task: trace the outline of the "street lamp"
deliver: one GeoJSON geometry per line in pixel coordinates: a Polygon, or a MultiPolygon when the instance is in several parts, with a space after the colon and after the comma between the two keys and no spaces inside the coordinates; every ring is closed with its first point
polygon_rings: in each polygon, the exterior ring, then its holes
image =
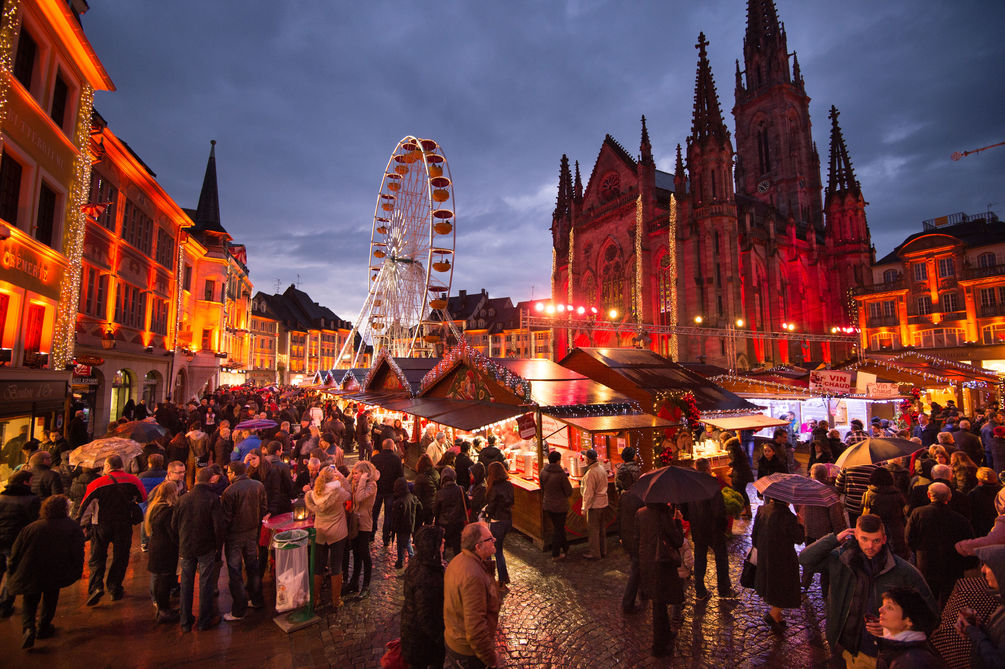
{"type": "Polygon", "coordinates": [[[744,321],[741,317],[736,320],[736,327],[741,328],[744,326],[744,321]]]}
{"type": "Polygon", "coordinates": [[[697,325],[701,325],[703,322],[703,317],[700,315],[698,315],[694,317],[694,321],[697,325]]]}
{"type": "Polygon", "coordinates": [[[610,320],[615,320],[618,316],[618,311],[615,309],[610,309],[608,313],[608,316],[610,320]]]}

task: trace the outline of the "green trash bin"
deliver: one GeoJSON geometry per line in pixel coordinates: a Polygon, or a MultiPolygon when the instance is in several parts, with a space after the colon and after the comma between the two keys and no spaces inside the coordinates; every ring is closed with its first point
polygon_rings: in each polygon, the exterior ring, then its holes
{"type": "Polygon", "coordinates": [[[313,581],[314,557],[313,553],[314,531],[312,527],[310,530],[296,529],[280,532],[274,535],[271,546],[276,550],[275,562],[276,566],[276,593],[277,597],[276,608],[279,613],[301,609],[303,611],[295,611],[290,617],[310,619],[314,616],[313,603],[313,581]]]}

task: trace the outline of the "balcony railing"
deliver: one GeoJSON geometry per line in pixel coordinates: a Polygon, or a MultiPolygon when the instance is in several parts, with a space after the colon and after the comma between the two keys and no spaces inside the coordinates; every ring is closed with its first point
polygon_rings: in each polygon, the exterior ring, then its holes
{"type": "Polygon", "coordinates": [[[868,317],[866,325],[870,328],[886,327],[899,325],[900,321],[896,315],[883,315],[885,316],[868,317]]]}
{"type": "Polygon", "coordinates": [[[964,269],[962,275],[962,279],[975,279],[999,276],[1005,276],[1005,265],[992,265],[994,266],[976,267],[969,267],[964,269]]]}
{"type": "Polygon", "coordinates": [[[860,286],[854,287],[852,295],[862,295],[880,293],[906,289],[908,283],[902,278],[888,282],[860,286]]]}

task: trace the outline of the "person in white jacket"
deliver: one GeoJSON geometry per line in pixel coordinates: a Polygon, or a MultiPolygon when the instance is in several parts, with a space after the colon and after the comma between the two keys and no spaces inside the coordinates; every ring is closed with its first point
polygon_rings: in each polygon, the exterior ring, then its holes
{"type": "Polygon", "coordinates": [[[608,476],[605,467],[598,462],[598,456],[595,450],[591,449],[585,452],[587,467],[581,482],[582,488],[583,510],[587,519],[589,542],[588,552],[583,556],[587,559],[598,559],[607,556],[606,537],[604,523],[604,515],[609,503],[608,498],[608,476]]]}

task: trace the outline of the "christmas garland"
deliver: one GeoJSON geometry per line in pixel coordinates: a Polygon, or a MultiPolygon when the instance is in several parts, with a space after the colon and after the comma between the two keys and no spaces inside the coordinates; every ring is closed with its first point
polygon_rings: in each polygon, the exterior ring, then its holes
{"type": "Polygon", "coordinates": [[[461,362],[481,371],[505,387],[523,401],[530,401],[531,393],[531,382],[521,377],[495,362],[473,347],[468,346],[466,340],[462,339],[456,347],[447,352],[445,356],[424,376],[420,384],[420,391],[424,392],[441,380],[461,362]]]}

